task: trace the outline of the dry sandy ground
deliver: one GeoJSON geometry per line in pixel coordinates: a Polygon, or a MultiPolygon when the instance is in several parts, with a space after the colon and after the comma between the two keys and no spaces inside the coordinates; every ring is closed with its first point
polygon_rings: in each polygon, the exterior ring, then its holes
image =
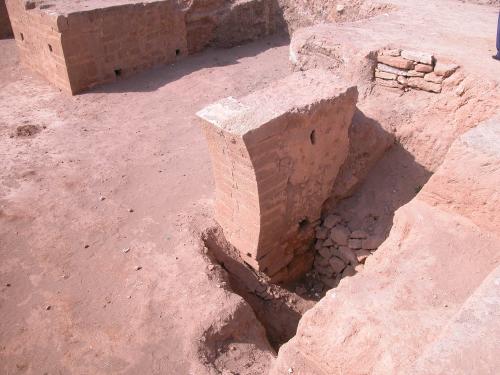
{"type": "Polygon", "coordinates": [[[96,374],[101,373],[186,374],[191,357],[182,339],[210,308],[220,296],[205,275],[206,264],[192,246],[183,246],[182,225],[186,220],[185,212],[202,210],[214,193],[208,150],[193,113],[214,101],[228,95],[241,96],[289,73],[287,39],[273,38],[229,50],[210,51],[189,58],[177,65],[157,69],[76,97],[68,97],[19,66],[14,41],[0,41],[0,253],[0,373],[96,374]],[[32,137],[16,136],[16,128],[22,125],[37,125],[41,131],[32,137]]]}
{"type": "MultiPolygon", "coordinates": [[[[195,212],[210,213],[213,185],[208,152],[194,113],[209,103],[229,95],[240,97],[290,73],[287,40],[272,38],[230,50],[209,51],[189,58],[174,66],[159,68],[76,97],[68,97],[20,67],[13,40],[0,42],[0,374],[102,374],[117,373],[140,374],[187,374],[197,355],[187,340],[201,335],[203,322],[213,320],[217,313],[233,303],[235,296],[223,293],[207,275],[207,264],[194,246],[186,240],[186,223],[195,212]],[[34,124],[39,132],[31,136],[17,135],[17,127],[34,124]]],[[[429,5],[429,19],[419,18],[410,22],[436,37],[450,42],[445,54],[455,57],[475,75],[498,80],[496,62],[479,57],[493,54],[494,25],[490,26],[492,38],[486,40],[484,22],[494,19],[492,8],[475,13],[473,19],[467,19],[471,5],[456,3],[457,19],[446,13],[446,3],[429,5]],[[428,26],[439,21],[441,16],[445,25],[435,30],[428,26]]],[[[395,209],[415,195],[415,187],[426,182],[429,172],[413,162],[408,154],[393,156],[401,149],[393,149],[374,170],[363,192],[376,192],[402,179],[398,174],[410,165],[414,173],[397,200],[391,197],[387,221],[389,226],[395,209]],[[377,182],[377,175],[390,175],[383,182],[377,182]],[[402,164],[397,169],[391,161],[392,156],[402,164]]],[[[355,222],[357,208],[377,199],[381,208],[387,208],[385,196],[357,195],[344,204],[343,210],[355,222]]],[[[427,39],[418,35],[408,35],[408,43],[427,39]]],[[[379,110],[368,108],[367,113],[375,118],[379,110]]],[[[408,99],[419,99],[423,94],[412,93],[408,99]]],[[[391,107],[381,112],[391,118],[391,107]]],[[[457,124],[468,116],[459,113],[457,124]]],[[[411,5],[416,9],[424,6],[419,2],[411,5]]],[[[373,25],[383,29],[382,21],[373,25]]],[[[402,20],[393,28],[404,26],[402,20]]]]}

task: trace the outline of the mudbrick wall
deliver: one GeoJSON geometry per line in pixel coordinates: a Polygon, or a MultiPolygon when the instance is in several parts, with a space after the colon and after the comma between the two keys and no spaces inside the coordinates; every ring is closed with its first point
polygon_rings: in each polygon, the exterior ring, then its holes
{"type": "Polygon", "coordinates": [[[5,0],[0,0],[0,39],[7,38],[12,36],[12,30],[9,18],[5,4],[5,0]]]}
{"type": "Polygon", "coordinates": [[[320,219],[322,206],[329,195],[338,172],[347,155],[349,142],[348,129],[354,113],[358,91],[353,87],[348,87],[330,73],[322,70],[312,70],[305,73],[298,72],[242,99],[227,98],[213,104],[197,113],[204,120],[203,127],[210,149],[216,186],[216,200],[215,215],[227,239],[240,253],[243,260],[252,267],[269,275],[274,282],[281,282],[295,279],[310,269],[313,259],[314,228],[320,219]]]}

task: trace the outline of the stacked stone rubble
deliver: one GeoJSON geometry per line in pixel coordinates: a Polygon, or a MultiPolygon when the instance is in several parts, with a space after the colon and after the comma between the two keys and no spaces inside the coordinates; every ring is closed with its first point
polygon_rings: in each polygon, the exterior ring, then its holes
{"type": "Polygon", "coordinates": [[[397,49],[386,49],[378,51],[377,61],[377,65],[374,73],[375,83],[382,86],[406,90],[411,88],[436,93],[441,93],[443,80],[450,76],[458,69],[458,65],[450,62],[438,61],[429,53],[397,49]]]}
{"type": "Polygon", "coordinates": [[[313,276],[319,279],[326,289],[337,286],[340,280],[344,277],[352,276],[363,267],[366,258],[371,255],[373,251],[377,249],[383,241],[384,237],[377,234],[369,234],[363,230],[351,230],[346,222],[338,215],[331,214],[326,217],[321,225],[316,228],[316,234],[315,255],[313,276]]]}

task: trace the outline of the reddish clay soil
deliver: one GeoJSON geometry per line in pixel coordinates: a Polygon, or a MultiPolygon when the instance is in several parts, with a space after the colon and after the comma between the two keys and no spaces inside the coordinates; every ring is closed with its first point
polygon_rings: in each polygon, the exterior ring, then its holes
{"type": "Polygon", "coordinates": [[[206,275],[206,263],[193,246],[185,245],[183,230],[190,211],[206,211],[214,191],[208,150],[194,114],[209,103],[226,96],[242,96],[290,73],[287,40],[278,37],[227,50],[208,51],[189,58],[174,66],[159,68],[76,97],[69,97],[19,66],[14,40],[0,41],[0,154],[2,158],[0,171],[0,373],[69,373],[108,374],[112,373],[185,374],[197,354],[188,350],[189,333],[205,316],[219,314],[226,301],[206,275]]]}
{"type": "MultiPolygon", "coordinates": [[[[231,250],[212,221],[214,186],[208,150],[195,112],[226,96],[242,97],[290,74],[288,38],[274,37],[231,49],[211,50],[190,57],[174,65],[157,68],[71,98],[20,66],[14,40],[0,40],[0,271],[0,374],[267,374],[279,347],[294,335],[303,313],[310,310],[299,326],[299,334],[280,350],[279,369],[288,368],[294,357],[295,344],[309,346],[309,327],[316,329],[317,348],[324,348],[322,332],[338,328],[326,309],[327,297],[313,307],[327,291],[311,275],[287,289],[268,284],[228,255],[231,250]]],[[[485,26],[497,19],[493,9],[469,4],[430,1],[409,4],[386,25],[386,13],[363,25],[364,31],[384,40],[383,33],[400,35],[405,45],[428,51],[435,47],[441,55],[454,59],[461,67],[437,95],[419,91],[402,92],[378,87],[363,92],[352,126],[350,153],[341,184],[356,180],[357,187],[327,208],[338,213],[353,230],[366,230],[390,239],[389,244],[367,262],[375,265],[368,275],[356,270],[358,276],[344,280],[368,280],[343,300],[350,314],[350,304],[363,306],[363,300],[349,297],[361,295],[366,285],[391,284],[380,276],[376,264],[390,263],[391,257],[382,258],[397,241],[397,235],[389,236],[397,217],[406,215],[404,208],[420,192],[443,161],[453,140],[497,113],[499,100],[498,79],[499,66],[490,57],[493,52],[494,27],[485,26]],[[420,30],[430,30],[426,38],[418,36],[420,30]],[[445,13],[451,3],[457,13],[445,13]]],[[[452,267],[435,269],[443,280],[454,274],[452,267]]],[[[434,224],[429,222],[428,238],[434,238],[434,224]]],[[[366,349],[353,345],[364,359],[366,349]]],[[[403,8],[402,0],[393,0],[392,5],[403,8]]],[[[476,276],[477,285],[486,275],[476,276]]],[[[409,258],[409,270],[416,263],[409,258]]],[[[387,314],[380,307],[379,318],[387,314]]]]}

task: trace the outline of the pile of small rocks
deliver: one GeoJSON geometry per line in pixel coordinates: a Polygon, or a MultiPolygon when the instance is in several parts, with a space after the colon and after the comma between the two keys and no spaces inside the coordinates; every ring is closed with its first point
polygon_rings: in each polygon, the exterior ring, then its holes
{"type": "Polygon", "coordinates": [[[451,62],[437,61],[432,54],[421,52],[397,49],[386,49],[378,51],[377,57],[377,66],[374,74],[376,84],[387,87],[398,88],[406,91],[412,88],[437,93],[441,92],[443,80],[451,75],[457,70],[459,66],[451,62]]]}
{"type": "Polygon", "coordinates": [[[332,215],[327,216],[321,225],[316,228],[315,260],[312,272],[318,275],[321,282],[325,285],[327,289],[335,287],[343,277],[352,276],[358,271],[363,268],[366,258],[371,255],[373,251],[377,249],[384,240],[383,236],[373,235],[371,236],[363,230],[357,230],[351,231],[345,221],[338,215],[332,215]]]}

